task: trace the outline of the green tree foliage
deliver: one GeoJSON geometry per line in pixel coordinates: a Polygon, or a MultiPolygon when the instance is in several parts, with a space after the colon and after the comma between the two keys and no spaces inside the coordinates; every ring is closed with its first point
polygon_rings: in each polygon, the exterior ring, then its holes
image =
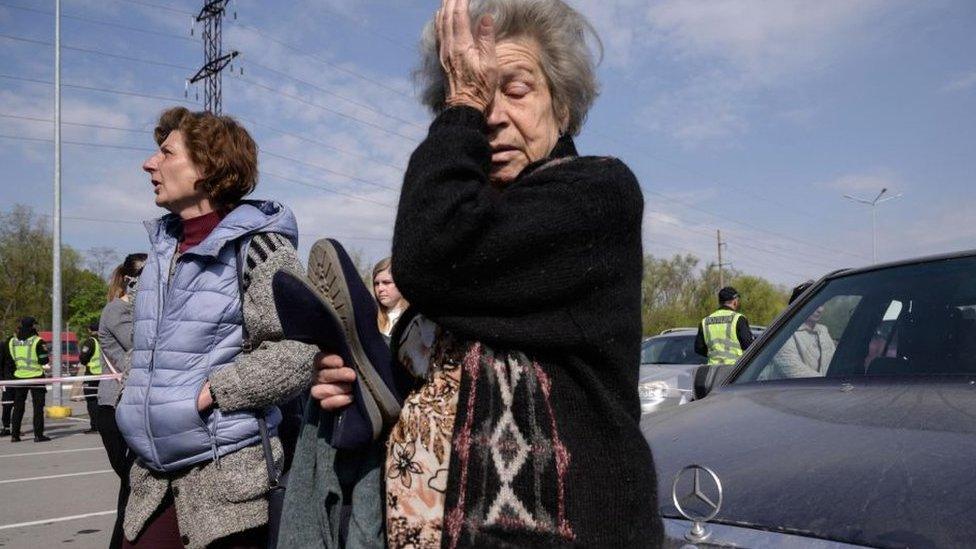
{"type": "Polygon", "coordinates": [[[75,271],[71,277],[66,277],[65,284],[66,294],[71,296],[67,300],[66,313],[70,315],[67,319],[67,326],[77,333],[88,333],[88,327],[92,322],[97,323],[100,317],[101,311],[106,304],[107,285],[101,277],[88,270],[75,271]]]}
{"type": "MultiPolygon", "coordinates": [[[[669,259],[647,255],[644,262],[644,274],[642,286],[642,317],[645,335],[654,335],[668,328],[681,327],[697,327],[701,320],[717,308],[717,293],[720,288],[718,268],[713,264],[708,264],[701,268],[699,259],[691,255],[676,255],[669,259]]],[[[757,276],[744,274],[732,269],[724,269],[726,284],[734,286],[742,296],[742,311],[749,319],[751,324],[767,325],[785,308],[789,294],[785,288],[773,284],[757,276]]]]}
{"type": "MultiPolygon", "coordinates": [[[[5,336],[15,329],[18,317],[31,316],[36,318],[42,330],[49,329],[51,318],[52,254],[53,238],[45,219],[35,215],[30,208],[18,205],[9,213],[0,215],[0,330],[5,336]]],[[[97,274],[83,268],[83,259],[78,252],[69,246],[62,246],[62,317],[75,330],[93,318],[97,318],[105,302],[106,284],[97,274]]]]}

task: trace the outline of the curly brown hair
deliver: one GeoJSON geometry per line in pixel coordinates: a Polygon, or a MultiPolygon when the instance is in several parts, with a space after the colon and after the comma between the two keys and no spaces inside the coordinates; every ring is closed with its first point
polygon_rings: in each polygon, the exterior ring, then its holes
{"type": "Polygon", "coordinates": [[[257,182],[257,145],[250,135],[237,121],[228,116],[218,116],[206,111],[194,112],[182,107],[174,107],[163,112],[154,131],[154,139],[160,146],[173,130],[179,130],[192,160],[203,175],[200,184],[212,202],[221,206],[232,206],[255,189],[257,182]]]}

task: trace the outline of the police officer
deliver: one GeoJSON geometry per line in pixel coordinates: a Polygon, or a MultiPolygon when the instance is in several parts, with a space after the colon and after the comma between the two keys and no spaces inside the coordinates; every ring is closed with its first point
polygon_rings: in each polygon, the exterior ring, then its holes
{"type": "MultiPolygon", "coordinates": [[[[2,402],[2,428],[0,428],[0,437],[11,436],[10,426],[13,404],[14,393],[12,388],[4,386],[0,398],[2,402]]],[[[0,345],[0,380],[13,380],[15,366],[12,358],[6,345],[0,345]]]]}
{"type": "MultiPolygon", "coordinates": [[[[98,335],[98,320],[89,324],[89,336],[82,343],[79,356],[80,363],[85,367],[83,375],[102,375],[102,355],[98,335]]],[[[87,434],[98,433],[97,419],[98,409],[98,394],[99,380],[89,380],[84,382],[83,394],[86,402],[86,406],[90,419],[90,428],[84,432],[87,434]]]]}
{"type": "MultiPolygon", "coordinates": [[[[23,317],[16,334],[8,341],[7,350],[15,365],[14,378],[19,380],[43,378],[49,361],[48,351],[45,344],[37,334],[36,321],[33,317],[23,317]]],[[[35,386],[13,386],[14,397],[11,442],[20,442],[21,424],[25,410],[26,400],[29,392],[32,400],[33,408],[33,425],[35,442],[45,442],[52,439],[43,435],[44,425],[44,410],[46,386],[42,384],[35,386]]]]}
{"type": "Polygon", "coordinates": [[[717,310],[701,321],[695,343],[695,351],[700,355],[708,357],[708,365],[717,365],[734,364],[744,351],[754,340],[747,318],[739,312],[740,304],[740,295],[733,287],[725,287],[720,290],[718,295],[720,306],[717,310]]]}

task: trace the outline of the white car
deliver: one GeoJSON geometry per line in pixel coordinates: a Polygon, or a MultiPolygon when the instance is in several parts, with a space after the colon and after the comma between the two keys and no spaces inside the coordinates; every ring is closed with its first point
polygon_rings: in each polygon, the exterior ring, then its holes
{"type": "MultiPolygon", "coordinates": [[[[652,413],[687,403],[692,398],[693,374],[697,367],[706,363],[707,359],[695,352],[694,345],[697,334],[697,328],[671,328],[658,335],[647,338],[642,342],[641,359],[638,386],[642,415],[652,413]]],[[[756,337],[765,329],[760,326],[752,326],[751,330],[756,337]]]]}

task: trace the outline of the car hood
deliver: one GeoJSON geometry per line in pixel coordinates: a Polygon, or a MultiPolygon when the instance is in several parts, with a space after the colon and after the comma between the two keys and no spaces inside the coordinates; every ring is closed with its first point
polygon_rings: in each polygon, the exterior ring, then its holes
{"type": "Polygon", "coordinates": [[[721,479],[725,499],[716,521],[800,533],[840,541],[885,547],[963,546],[976,536],[976,377],[926,378],[875,378],[850,381],[820,379],[757,383],[723,388],[704,399],[662,413],[642,417],[641,426],[654,454],[659,483],[659,498],[664,516],[680,517],[671,503],[671,484],[676,474],[689,463],[710,467],[721,479]]]}

